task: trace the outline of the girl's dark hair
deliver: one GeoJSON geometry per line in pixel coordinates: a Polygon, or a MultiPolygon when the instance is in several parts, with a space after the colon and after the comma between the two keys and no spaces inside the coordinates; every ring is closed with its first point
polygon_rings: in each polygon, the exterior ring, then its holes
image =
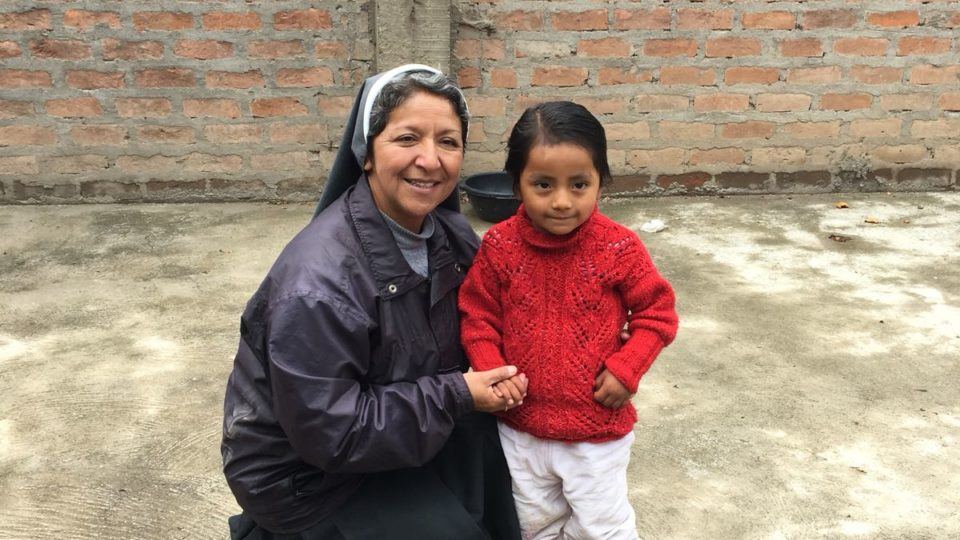
{"type": "Polygon", "coordinates": [[[383,87],[373,104],[371,110],[369,125],[369,133],[367,139],[368,155],[372,155],[373,148],[372,140],[384,130],[388,122],[390,113],[405,102],[412,95],[417,92],[424,92],[441,97],[449,101],[461,123],[462,147],[465,151],[467,133],[469,121],[469,115],[465,99],[459,88],[450,81],[445,75],[422,71],[407,73],[388,83],[383,87]]]}
{"type": "Polygon", "coordinates": [[[515,192],[519,191],[520,176],[526,165],[531,149],[538,144],[551,145],[566,143],[574,144],[583,148],[590,154],[595,168],[599,174],[601,187],[608,184],[612,179],[607,158],[607,147],[604,127],[584,106],[568,101],[554,101],[541,103],[527,108],[513,128],[508,143],[508,151],[504,169],[511,175],[515,192]]]}

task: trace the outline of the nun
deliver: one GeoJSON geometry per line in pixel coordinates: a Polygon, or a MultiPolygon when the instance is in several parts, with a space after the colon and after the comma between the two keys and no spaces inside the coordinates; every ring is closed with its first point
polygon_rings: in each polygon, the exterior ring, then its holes
{"type": "Polygon", "coordinates": [[[232,539],[520,539],[508,474],[492,412],[510,409],[521,401],[492,389],[494,384],[509,379],[523,395],[527,379],[512,366],[481,372],[471,372],[460,344],[457,293],[480,241],[459,211],[457,184],[464,154],[469,117],[463,93],[437,70],[423,65],[405,65],[367,79],[359,91],[314,218],[284,249],[247,305],[241,318],[239,346],[226,390],[221,451],[225,478],[244,513],[229,519],[232,539]]]}

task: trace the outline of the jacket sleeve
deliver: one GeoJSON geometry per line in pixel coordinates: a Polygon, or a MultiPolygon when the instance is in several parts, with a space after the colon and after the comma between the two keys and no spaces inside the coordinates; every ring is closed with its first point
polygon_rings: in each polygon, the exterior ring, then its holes
{"type": "Polygon", "coordinates": [[[503,313],[501,299],[504,292],[492,258],[496,254],[488,242],[484,240],[459,292],[459,306],[461,314],[461,341],[473,369],[483,371],[506,365],[502,350],[502,319],[503,313]]]}
{"type": "Polygon", "coordinates": [[[293,296],[278,301],[268,318],[267,343],[270,381],[276,416],[293,447],[305,462],[331,473],[365,473],[423,465],[438,453],[451,433],[456,419],[473,409],[473,403],[462,374],[458,372],[422,377],[414,381],[377,386],[362,383],[369,366],[371,325],[364,315],[334,299],[317,296],[293,296]]]}
{"type": "Polygon", "coordinates": [[[637,237],[632,235],[621,242],[615,258],[617,270],[618,289],[630,312],[628,316],[628,329],[630,337],[620,350],[604,360],[606,368],[633,393],[637,390],[640,379],[647,371],[662,349],[673,341],[678,327],[678,318],[675,308],[675,296],[672,287],[657,271],[647,251],[637,237]]]}

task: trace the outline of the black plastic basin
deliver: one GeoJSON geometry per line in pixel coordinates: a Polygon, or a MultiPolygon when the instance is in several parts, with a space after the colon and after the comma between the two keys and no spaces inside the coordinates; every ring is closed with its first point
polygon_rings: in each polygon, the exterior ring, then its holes
{"type": "Polygon", "coordinates": [[[496,172],[472,175],[462,182],[461,186],[466,193],[471,205],[482,220],[494,223],[499,222],[515,214],[521,201],[513,194],[513,180],[507,172],[496,172]]]}

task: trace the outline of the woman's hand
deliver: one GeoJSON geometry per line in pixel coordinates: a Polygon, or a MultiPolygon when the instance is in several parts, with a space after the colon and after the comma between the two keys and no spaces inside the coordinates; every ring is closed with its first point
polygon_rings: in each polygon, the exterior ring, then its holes
{"type": "Polygon", "coordinates": [[[611,373],[606,368],[596,377],[594,388],[594,400],[605,407],[612,409],[619,409],[631,396],[629,390],[611,373]]]}
{"type": "Polygon", "coordinates": [[[489,412],[504,411],[519,404],[526,393],[527,383],[526,377],[522,374],[518,375],[516,366],[505,366],[484,371],[473,371],[463,374],[474,402],[474,409],[483,412],[489,412]],[[508,380],[510,382],[501,386],[504,390],[495,389],[494,385],[508,380]]]}

